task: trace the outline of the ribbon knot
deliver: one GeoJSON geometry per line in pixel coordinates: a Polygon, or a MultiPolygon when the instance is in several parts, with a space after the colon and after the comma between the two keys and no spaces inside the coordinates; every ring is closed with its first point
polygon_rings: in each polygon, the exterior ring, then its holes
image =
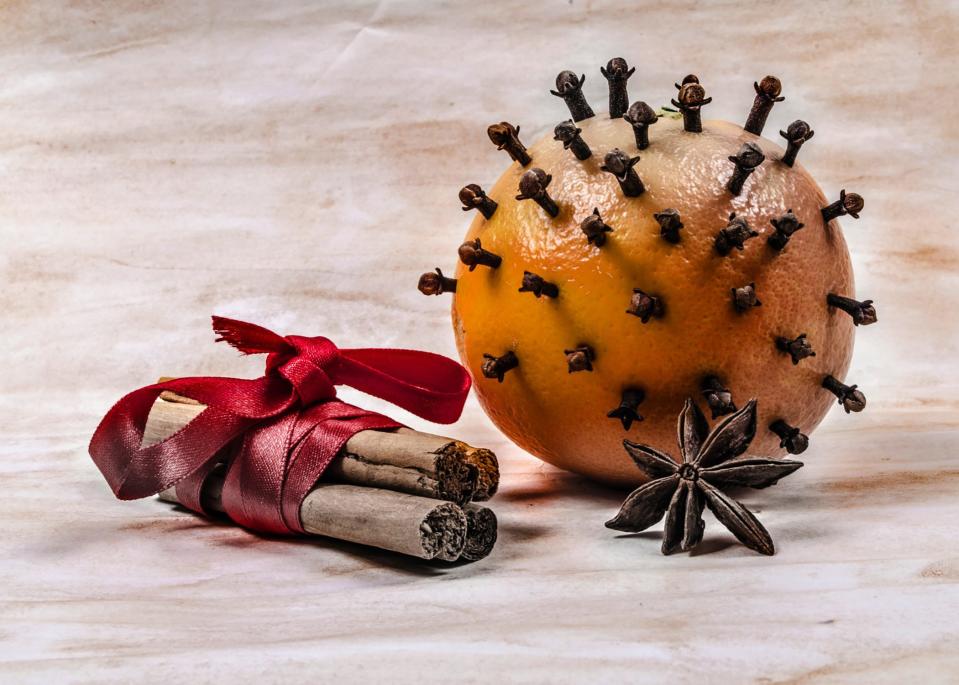
{"type": "Polygon", "coordinates": [[[265,376],[252,380],[202,377],[183,378],[147,386],[124,396],[104,417],[90,441],[89,453],[119,499],[134,499],[149,496],[175,485],[182,505],[202,513],[200,495],[204,481],[218,462],[226,462],[227,470],[222,497],[223,509],[235,522],[256,530],[277,533],[303,532],[298,510],[302,501],[347,440],[359,431],[396,429],[402,425],[386,417],[336,400],[336,385],[346,385],[388,401],[432,422],[452,423],[460,416],[471,382],[464,368],[446,357],[416,350],[340,349],[326,337],[282,336],[257,325],[213,316],[213,327],[219,338],[245,354],[268,353],[265,376]],[[144,427],[154,402],[165,389],[189,397],[207,406],[191,423],[162,442],[142,447],[144,427]]]}
{"type": "Polygon", "coordinates": [[[339,350],[333,342],[324,337],[305,337],[292,335],[284,338],[293,350],[293,357],[288,353],[272,353],[266,362],[268,372],[273,368],[292,384],[303,406],[307,406],[336,398],[335,380],[337,364],[340,358],[339,350]]]}

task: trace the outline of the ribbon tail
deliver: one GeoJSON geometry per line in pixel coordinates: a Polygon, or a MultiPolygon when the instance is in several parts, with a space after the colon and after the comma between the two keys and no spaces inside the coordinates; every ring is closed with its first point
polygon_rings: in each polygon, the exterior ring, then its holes
{"type": "Polygon", "coordinates": [[[212,320],[212,326],[215,333],[219,336],[215,342],[224,341],[244,354],[253,354],[290,351],[290,345],[283,337],[261,326],[241,321],[213,315],[212,320]]]}

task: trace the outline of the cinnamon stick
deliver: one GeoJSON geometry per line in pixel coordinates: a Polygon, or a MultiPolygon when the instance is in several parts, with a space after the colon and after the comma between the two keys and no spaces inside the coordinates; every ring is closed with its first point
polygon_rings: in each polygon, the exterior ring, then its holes
{"type": "MultiPolygon", "coordinates": [[[[495,455],[488,450],[476,448],[450,438],[400,428],[392,431],[367,430],[359,432],[350,439],[324,474],[324,481],[378,487],[463,504],[473,499],[489,499],[498,486],[499,473],[495,455]]],[[[143,445],[153,444],[182,428],[206,408],[203,404],[165,391],[155,403],[145,427],[143,445]]]]}
{"type": "Polygon", "coordinates": [[[324,474],[325,480],[385,488],[465,504],[474,497],[477,487],[479,468],[465,460],[467,445],[448,438],[421,433],[407,428],[401,428],[391,431],[371,430],[358,432],[350,439],[324,474]]]}
{"type": "MultiPolygon", "coordinates": [[[[497,536],[497,519],[490,509],[472,503],[461,508],[455,504],[436,502],[452,485],[439,486],[443,479],[432,478],[418,469],[439,444],[441,456],[454,456],[468,465],[473,495],[487,500],[497,490],[499,480],[498,463],[493,452],[448,438],[421,433],[403,428],[396,431],[364,431],[354,436],[301,505],[300,514],[305,529],[311,533],[377,547],[425,559],[477,561],[492,552],[497,536]],[[428,493],[428,497],[390,492],[404,487],[428,493]],[[352,479],[354,484],[326,482],[329,476],[342,480],[352,479]],[[384,488],[368,487],[375,484],[384,484],[384,488]]],[[[182,428],[204,410],[205,406],[191,399],[165,391],[155,403],[145,427],[143,442],[145,446],[159,442],[182,428]]],[[[205,481],[201,494],[201,503],[208,512],[223,512],[221,496],[226,467],[220,463],[205,481]]],[[[160,500],[178,503],[175,488],[159,493],[160,500]]],[[[456,469],[434,467],[446,474],[456,469]]]]}
{"type": "MultiPolygon", "coordinates": [[[[309,533],[384,549],[424,559],[458,560],[464,551],[468,524],[466,514],[455,504],[382,489],[343,484],[320,483],[311,490],[300,507],[300,517],[304,528],[309,533]]],[[[221,496],[225,476],[224,469],[218,468],[205,480],[201,496],[203,506],[209,511],[223,512],[221,496]]],[[[159,494],[161,500],[178,503],[174,487],[159,494]]]]}

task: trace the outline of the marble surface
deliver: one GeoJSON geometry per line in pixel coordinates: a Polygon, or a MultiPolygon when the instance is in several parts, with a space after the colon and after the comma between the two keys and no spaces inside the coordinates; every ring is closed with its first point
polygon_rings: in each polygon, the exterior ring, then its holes
{"type": "MultiPolygon", "coordinates": [[[[658,3],[357,3],[124,2],[6,3],[0,8],[0,170],[0,315],[3,346],[0,406],[0,678],[5,682],[422,682],[959,682],[959,458],[959,318],[956,92],[949,79],[956,63],[957,8],[954,2],[658,3]],[[86,456],[86,443],[100,416],[122,392],[162,374],[258,374],[259,364],[211,343],[210,312],[254,320],[286,332],[322,333],[346,345],[413,346],[453,355],[447,303],[415,292],[416,276],[435,265],[451,267],[467,221],[455,198],[463,182],[495,180],[505,161],[486,140],[485,125],[509,117],[531,138],[547,131],[564,112],[547,90],[559,68],[583,70],[592,100],[604,98],[598,66],[619,53],[639,68],[629,89],[663,103],[681,75],[697,72],[714,98],[709,116],[741,120],[750,106],[752,80],[772,72],[783,78],[787,100],[774,109],[771,128],[805,117],[817,131],[802,158],[830,195],[845,187],[867,197],[862,220],[844,222],[862,294],[878,302],[881,324],[860,331],[851,377],[867,391],[870,407],[858,416],[834,411],[814,436],[804,469],[778,487],[746,497],[778,542],[778,556],[763,559],[741,548],[710,518],[703,548],[694,556],[660,557],[658,531],[625,537],[602,528],[622,496],[541,464],[504,441],[472,401],[455,434],[499,452],[505,485],[494,503],[501,522],[500,542],[490,559],[468,566],[431,566],[341,543],[266,539],[199,519],[153,500],[117,503],[86,456]]],[[[429,425],[389,409],[418,429],[429,425]]],[[[346,398],[387,409],[347,391],[346,398]]]]}

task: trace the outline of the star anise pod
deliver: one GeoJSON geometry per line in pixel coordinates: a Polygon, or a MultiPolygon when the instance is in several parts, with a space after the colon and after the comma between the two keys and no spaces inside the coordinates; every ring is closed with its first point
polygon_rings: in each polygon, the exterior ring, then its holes
{"type": "Polygon", "coordinates": [[[679,464],[671,457],[647,445],[624,441],[624,447],[636,463],[652,480],[633,491],[628,497],[619,512],[606,526],[619,531],[636,532],[645,530],[666,516],[662,553],[690,550],[701,542],[705,526],[702,517],[703,508],[707,505],[719,521],[748,548],[766,555],[774,554],[774,544],[768,532],[753,514],[722,491],[726,486],[768,487],[802,467],[803,462],[739,456],[746,451],[756,433],[756,400],[752,400],[741,409],[728,416],[710,432],[704,415],[692,399],[688,399],[678,419],[678,441],[683,461],[679,464]]]}

